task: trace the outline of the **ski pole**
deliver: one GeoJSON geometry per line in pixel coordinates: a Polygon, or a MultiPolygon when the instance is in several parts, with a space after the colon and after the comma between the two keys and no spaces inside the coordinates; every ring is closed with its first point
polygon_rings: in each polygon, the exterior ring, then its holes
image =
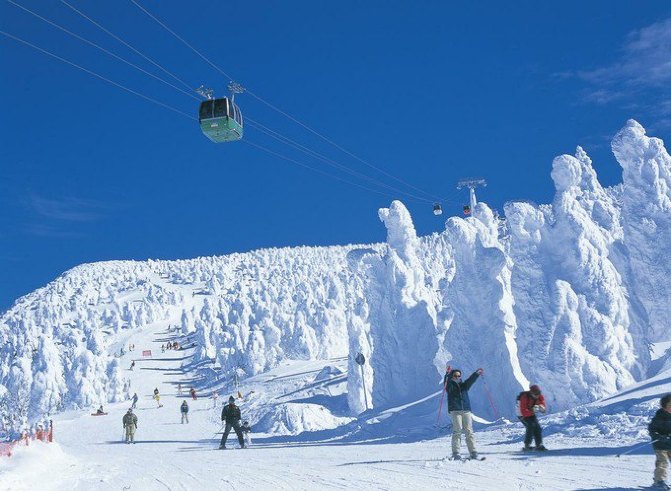
{"type": "Polygon", "coordinates": [[[630,453],[637,449],[649,444],[653,444],[660,440],[659,438],[649,442],[645,442],[639,445],[637,445],[629,450],[616,455],[618,458],[622,456],[630,453]]]}
{"type": "Polygon", "coordinates": [[[436,421],[436,425],[438,425],[442,412],[442,408],[444,397],[446,390],[446,384],[443,384],[443,390],[441,391],[441,395],[440,400],[439,409],[436,421]]]}
{"type": "Polygon", "coordinates": [[[488,385],[485,380],[484,375],[484,373],[480,375],[483,381],[483,383],[486,393],[487,396],[494,412],[496,419],[500,419],[500,415],[495,405],[490,391],[488,385]]]}
{"type": "Polygon", "coordinates": [[[212,438],[214,439],[223,429],[224,427],[223,423],[222,425],[214,434],[212,438]]]}

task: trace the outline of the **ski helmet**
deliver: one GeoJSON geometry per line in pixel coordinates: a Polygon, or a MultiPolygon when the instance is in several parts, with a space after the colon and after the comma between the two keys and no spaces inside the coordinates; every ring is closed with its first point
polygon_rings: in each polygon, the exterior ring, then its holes
{"type": "Polygon", "coordinates": [[[671,394],[667,394],[660,399],[660,404],[662,408],[666,407],[671,405],[671,394]]]}

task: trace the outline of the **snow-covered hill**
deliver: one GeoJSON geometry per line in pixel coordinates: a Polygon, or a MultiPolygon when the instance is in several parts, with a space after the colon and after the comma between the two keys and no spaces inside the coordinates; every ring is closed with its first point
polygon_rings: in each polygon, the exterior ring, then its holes
{"type": "MultiPolygon", "coordinates": [[[[601,187],[586,152],[557,157],[551,166],[557,194],[550,205],[508,202],[503,220],[484,203],[477,203],[470,218],[448,218],[445,232],[417,238],[409,211],[399,201],[378,212],[388,234],[384,244],[312,248],[275,249],[181,261],[121,261],[81,265],[20,300],[0,318],[0,409],[4,431],[15,431],[61,409],[85,408],[102,402],[126,400],[131,389],[121,352],[135,336],[154,323],[162,322],[188,337],[193,356],[184,368],[200,387],[261,375],[290,361],[347,359],[347,408],[329,421],[341,423],[371,407],[378,411],[420,400],[436,390],[447,362],[468,372],[483,365],[486,384],[476,386],[475,413],[489,419],[512,414],[511,396],[531,382],[541,384],[555,410],[568,409],[603,398],[656,374],[667,358],[651,361],[649,344],[671,341],[666,321],[671,305],[669,242],[671,227],[671,160],[660,140],[647,137],[641,125],[630,120],[613,141],[613,151],[623,169],[623,183],[612,188],[601,187]],[[368,360],[362,371],[352,358],[360,351],[368,360]]],[[[294,432],[292,424],[279,422],[304,418],[288,406],[263,423],[277,431],[294,432]]]]}

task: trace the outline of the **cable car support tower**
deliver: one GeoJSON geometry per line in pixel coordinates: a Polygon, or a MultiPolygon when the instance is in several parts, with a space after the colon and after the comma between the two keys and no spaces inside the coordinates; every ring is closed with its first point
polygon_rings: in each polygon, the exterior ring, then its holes
{"type": "Polygon", "coordinates": [[[475,190],[478,186],[484,187],[488,186],[485,179],[478,178],[476,179],[463,179],[458,181],[457,185],[457,189],[469,188],[469,200],[470,214],[474,213],[477,202],[475,190]]]}

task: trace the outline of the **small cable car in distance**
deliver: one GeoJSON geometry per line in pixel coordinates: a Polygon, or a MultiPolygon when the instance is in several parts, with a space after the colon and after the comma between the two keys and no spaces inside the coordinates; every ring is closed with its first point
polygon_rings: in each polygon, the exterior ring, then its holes
{"type": "Polygon", "coordinates": [[[433,214],[437,216],[441,215],[442,213],[442,209],[440,204],[438,203],[434,203],[433,208],[433,214]]]}
{"type": "Polygon", "coordinates": [[[216,143],[228,142],[240,140],[243,136],[243,121],[242,114],[238,106],[234,102],[235,93],[240,93],[244,90],[238,84],[232,83],[228,85],[231,92],[230,97],[214,98],[212,89],[207,89],[202,86],[195,91],[207,99],[200,104],[199,113],[199,121],[202,132],[206,136],[212,141],[216,143]]]}
{"type": "Polygon", "coordinates": [[[470,205],[463,205],[463,211],[464,215],[469,215],[471,214],[471,210],[470,205]]]}

